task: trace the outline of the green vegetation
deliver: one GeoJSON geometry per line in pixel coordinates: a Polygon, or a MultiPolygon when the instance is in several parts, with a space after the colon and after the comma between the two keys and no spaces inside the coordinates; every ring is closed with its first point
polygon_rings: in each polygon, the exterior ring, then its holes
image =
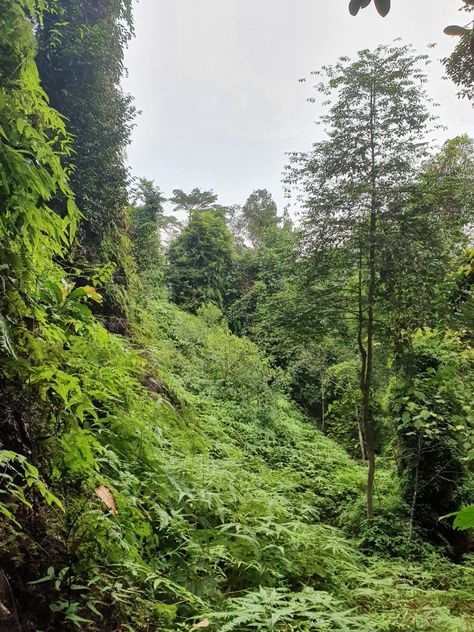
{"type": "Polygon", "coordinates": [[[291,161],[285,182],[299,197],[303,221],[295,227],[287,214],[281,216],[268,190],[255,190],[242,207],[221,207],[213,191],[173,191],[174,210],[188,215],[182,223],[164,213],[165,197],[153,182],[142,179],[128,192],[123,156],[132,120],[131,100],[119,90],[124,47],[131,33],[130,4],[125,0],[61,0],[45,5],[41,0],[5,0],[0,17],[0,392],[0,629],[39,632],[78,630],[146,632],[206,629],[215,631],[470,632],[473,620],[474,568],[472,561],[474,422],[473,284],[472,215],[474,195],[473,141],[463,135],[434,150],[424,132],[429,119],[420,58],[408,47],[377,48],[323,70],[321,89],[332,100],[323,117],[328,137],[291,161]]]}
{"type": "Polygon", "coordinates": [[[278,224],[277,207],[271,195],[266,189],[254,191],[249,197],[242,208],[242,222],[245,228],[246,235],[252,244],[254,248],[260,245],[265,231],[278,224]]]}
{"type": "MultiPolygon", "coordinates": [[[[133,125],[134,110],[130,96],[123,93],[120,83],[124,71],[123,64],[124,47],[132,35],[131,0],[91,0],[55,0],[46,3],[32,0],[39,7],[47,6],[37,30],[38,54],[37,59],[42,85],[47,93],[51,105],[67,118],[68,131],[74,138],[74,151],[67,162],[73,167],[70,174],[70,185],[83,216],[73,258],[78,280],[91,275],[92,270],[100,268],[111,280],[104,287],[103,313],[114,330],[123,332],[126,327],[126,319],[130,304],[127,287],[135,282],[135,272],[127,230],[127,186],[130,178],[123,159],[133,125]]],[[[53,208],[60,214],[62,200],[59,195],[53,202],[53,208]]]]}
{"type": "Polygon", "coordinates": [[[191,310],[195,310],[203,303],[211,301],[221,308],[227,303],[231,284],[233,263],[232,250],[233,250],[232,237],[220,213],[206,210],[195,210],[191,215],[188,224],[172,244],[169,250],[169,280],[173,300],[179,305],[191,310]]]}
{"type": "MultiPolygon", "coordinates": [[[[445,65],[448,75],[452,80],[460,89],[459,96],[472,100],[473,98],[472,86],[474,81],[474,71],[472,61],[474,54],[474,21],[472,20],[464,26],[452,25],[445,28],[444,32],[448,35],[459,37],[460,41],[452,55],[444,60],[445,65]]],[[[462,10],[467,13],[474,13],[474,4],[473,0],[463,0],[462,10]]]]}

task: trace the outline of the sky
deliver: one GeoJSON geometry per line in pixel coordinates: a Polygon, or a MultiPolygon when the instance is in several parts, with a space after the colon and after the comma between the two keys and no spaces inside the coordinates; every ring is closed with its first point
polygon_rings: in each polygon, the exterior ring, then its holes
{"type": "Polygon", "coordinates": [[[195,187],[215,190],[222,204],[242,204],[253,190],[266,187],[273,195],[281,211],[286,204],[280,180],[287,152],[307,150],[321,135],[314,122],[322,112],[319,106],[306,102],[312,84],[297,81],[325,64],[332,64],[342,55],[354,56],[358,50],[392,42],[398,37],[425,53],[427,43],[438,43],[430,52],[433,62],[428,70],[428,92],[440,106],[436,111],[447,130],[437,135],[440,140],[462,133],[474,134],[473,106],[457,99],[455,86],[443,78],[444,71],[440,59],[451,52],[457,41],[441,33],[446,25],[467,22],[468,15],[459,13],[460,0],[393,0],[390,15],[382,19],[372,5],[353,18],[347,11],[348,0],[140,0],[135,7],[136,36],[126,54],[127,75],[123,87],[134,96],[139,115],[128,152],[128,161],[134,176],[152,178],[167,196],[177,187],[187,191],[195,187]]]}

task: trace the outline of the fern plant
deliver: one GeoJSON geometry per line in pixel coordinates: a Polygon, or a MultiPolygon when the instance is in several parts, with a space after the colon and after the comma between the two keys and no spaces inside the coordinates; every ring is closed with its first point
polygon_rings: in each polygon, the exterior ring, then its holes
{"type": "Polygon", "coordinates": [[[256,630],[269,631],[280,630],[293,631],[312,630],[316,632],[325,632],[338,630],[366,632],[377,629],[365,619],[346,609],[328,593],[319,591],[306,587],[300,592],[292,592],[282,588],[269,588],[261,587],[256,591],[250,592],[240,597],[236,597],[227,601],[227,608],[222,611],[210,613],[208,619],[219,624],[217,628],[220,632],[230,632],[234,630],[256,630]]]}

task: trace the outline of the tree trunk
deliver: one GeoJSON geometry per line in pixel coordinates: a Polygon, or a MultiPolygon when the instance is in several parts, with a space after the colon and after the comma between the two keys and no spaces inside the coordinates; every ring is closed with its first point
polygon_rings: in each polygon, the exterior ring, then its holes
{"type": "Polygon", "coordinates": [[[420,433],[418,440],[414,480],[414,486],[412,500],[410,510],[410,519],[409,526],[408,541],[411,541],[413,535],[414,519],[416,507],[418,490],[419,480],[419,468],[421,456],[422,440],[422,436],[420,433]]]}
{"type": "Polygon", "coordinates": [[[367,504],[366,511],[368,523],[372,522],[373,514],[373,498],[375,475],[375,440],[373,422],[371,395],[373,368],[374,316],[374,304],[376,284],[376,238],[378,207],[375,149],[375,119],[376,115],[375,98],[375,81],[373,81],[370,98],[370,135],[371,169],[370,177],[371,185],[371,197],[369,227],[368,268],[367,301],[366,305],[367,313],[366,324],[364,320],[364,305],[362,288],[363,278],[362,272],[363,258],[363,247],[361,242],[359,259],[358,344],[361,357],[360,388],[362,398],[361,421],[365,442],[365,447],[368,463],[368,469],[366,497],[367,504]],[[363,340],[364,325],[366,326],[366,347],[363,340]]]}
{"type": "Polygon", "coordinates": [[[326,399],[325,379],[326,359],[326,354],[324,351],[322,359],[322,363],[320,366],[320,381],[321,403],[321,430],[324,434],[325,430],[326,414],[325,415],[326,399]]]}
{"type": "Polygon", "coordinates": [[[322,402],[321,421],[321,430],[324,434],[325,430],[325,394],[324,379],[322,373],[321,374],[320,378],[321,382],[321,398],[322,402]]]}

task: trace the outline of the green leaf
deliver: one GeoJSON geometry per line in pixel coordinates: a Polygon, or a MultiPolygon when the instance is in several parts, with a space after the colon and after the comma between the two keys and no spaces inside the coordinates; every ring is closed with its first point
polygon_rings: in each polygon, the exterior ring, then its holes
{"type": "Polygon", "coordinates": [[[349,11],[352,16],[356,16],[361,8],[361,4],[362,4],[361,0],[351,0],[349,4],[349,11]]]}
{"type": "Polygon", "coordinates": [[[78,625],[81,623],[93,623],[93,621],[80,616],[75,614],[74,612],[70,612],[65,615],[65,619],[71,622],[76,625],[78,625]]]}
{"type": "Polygon", "coordinates": [[[379,14],[383,17],[385,17],[389,12],[391,7],[391,3],[390,0],[374,0],[376,8],[379,14]]]}
{"type": "Polygon", "coordinates": [[[28,124],[28,122],[24,119],[17,119],[16,124],[17,129],[20,134],[22,134],[25,128],[28,124]]]}
{"type": "Polygon", "coordinates": [[[68,214],[73,215],[75,215],[77,212],[77,207],[73,199],[72,198],[68,198],[67,201],[67,210],[68,214]]]}
{"type": "Polygon", "coordinates": [[[46,575],[46,576],[30,582],[27,583],[30,585],[34,585],[46,582],[47,581],[51,581],[52,579],[53,578],[48,575],[46,575]]]}
{"type": "Polygon", "coordinates": [[[99,303],[102,302],[102,296],[91,286],[83,286],[82,288],[85,294],[90,298],[95,301],[99,303]]]}
{"type": "Polygon", "coordinates": [[[371,0],[351,0],[349,4],[349,11],[351,15],[355,16],[358,14],[359,10],[365,8],[370,4],[371,0]]]}
{"type": "Polygon", "coordinates": [[[1,136],[8,142],[9,142],[9,138],[5,131],[5,129],[0,124],[0,136],[1,136]]]}
{"type": "Polygon", "coordinates": [[[455,519],[453,523],[453,529],[463,530],[474,529],[474,505],[471,505],[457,512],[452,513],[442,517],[442,519],[455,516],[455,519]]]}
{"type": "Polygon", "coordinates": [[[47,570],[47,574],[44,576],[36,580],[28,582],[29,585],[34,585],[46,582],[51,580],[54,578],[55,572],[54,567],[50,566],[47,570]]]}
{"type": "Polygon", "coordinates": [[[81,296],[86,296],[99,303],[102,302],[102,296],[98,293],[96,289],[91,286],[83,286],[77,288],[70,293],[68,297],[71,300],[75,299],[81,296]]]}
{"type": "Polygon", "coordinates": [[[447,35],[450,36],[456,36],[461,37],[471,32],[467,29],[463,27],[456,25],[450,25],[445,28],[443,32],[447,35]]]}

